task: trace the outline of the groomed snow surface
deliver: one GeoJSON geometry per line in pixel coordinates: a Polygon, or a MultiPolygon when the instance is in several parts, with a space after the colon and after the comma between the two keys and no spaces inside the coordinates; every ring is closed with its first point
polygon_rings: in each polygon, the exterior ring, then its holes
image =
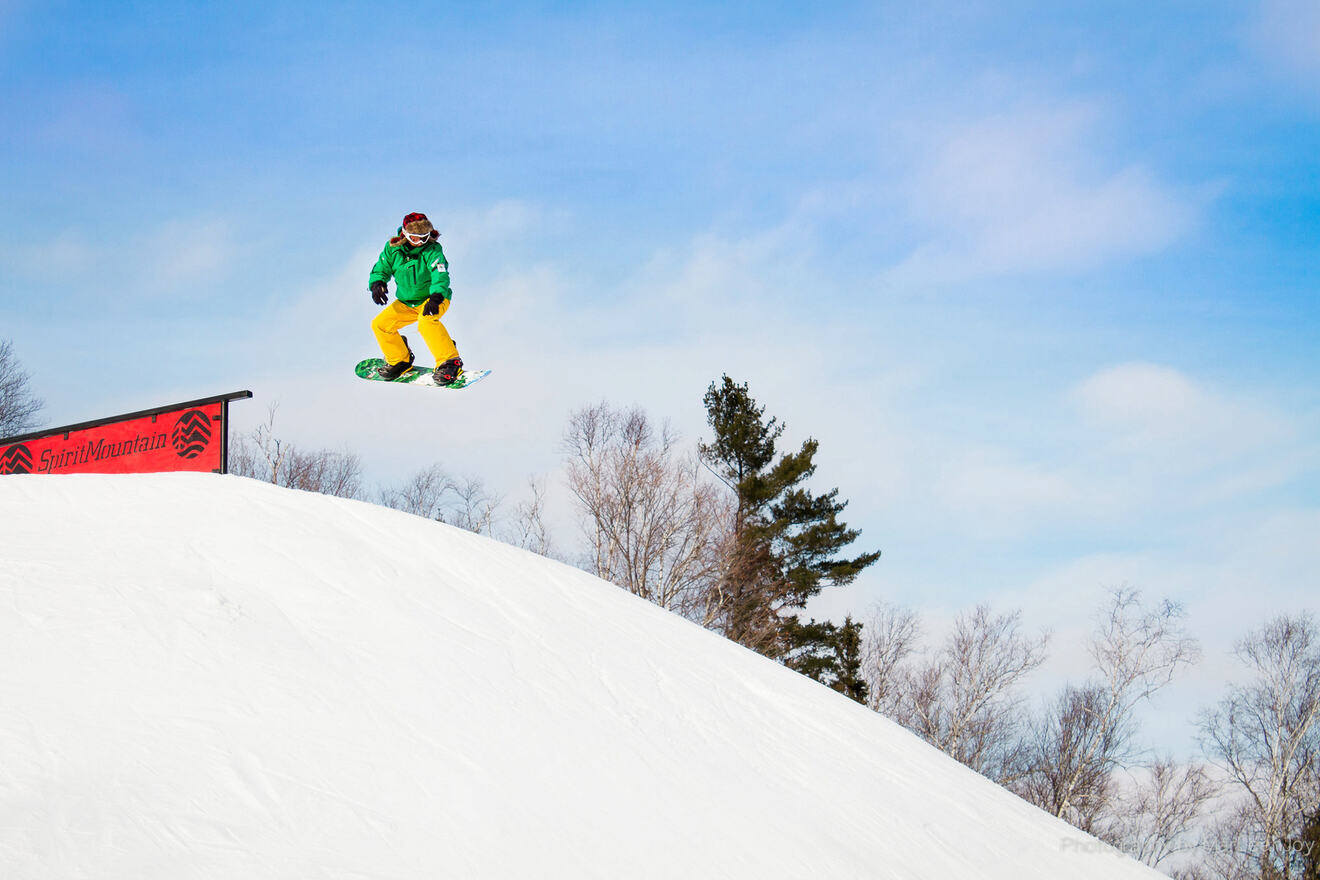
{"type": "Polygon", "coordinates": [[[902,878],[906,880],[1152,878],[1161,876],[1017,799],[885,719],[825,688],[578,570],[448,526],[373,505],[287,490],[234,476],[196,475],[0,477],[0,874],[3,878],[298,878],[902,878]]]}

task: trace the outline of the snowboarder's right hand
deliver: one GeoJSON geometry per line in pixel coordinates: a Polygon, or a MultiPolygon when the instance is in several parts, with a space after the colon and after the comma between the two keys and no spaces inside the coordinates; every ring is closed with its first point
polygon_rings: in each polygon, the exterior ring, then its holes
{"type": "Polygon", "coordinates": [[[388,300],[388,291],[386,282],[382,281],[375,281],[370,284],[370,290],[373,302],[378,305],[385,305],[388,300]]]}

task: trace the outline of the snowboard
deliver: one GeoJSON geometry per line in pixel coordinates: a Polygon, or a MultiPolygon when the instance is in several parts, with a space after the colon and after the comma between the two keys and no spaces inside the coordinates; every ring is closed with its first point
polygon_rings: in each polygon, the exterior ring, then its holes
{"type": "Polygon", "coordinates": [[[433,378],[433,368],[420,366],[416,366],[399,378],[392,380],[382,379],[376,375],[377,369],[385,366],[386,362],[380,358],[369,358],[358,363],[355,368],[355,372],[358,377],[371,381],[386,382],[390,384],[409,384],[449,390],[460,390],[474,384],[490,374],[490,370],[473,371],[464,368],[455,382],[449,385],[438,385],[433,378]]]}

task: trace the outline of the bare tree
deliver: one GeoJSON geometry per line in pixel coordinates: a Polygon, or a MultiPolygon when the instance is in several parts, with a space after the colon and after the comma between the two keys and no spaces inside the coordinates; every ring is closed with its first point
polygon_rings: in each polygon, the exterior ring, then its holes
{"type": "Polygon", "coordinates": [[[362,464],[358,455],[352,452],[327,450],[306,451],[291,446],[280,485],[292,488],[345,498],[360,498],[362,494],[362,464]]]}
{"type": "Polygon", "coordinates": [[[453,501],[440,512],[440,521],[483,535],[494,536],[502,500],[499,496],[490,494],[481,480],[472,477],[451,483],[453,501]]]}
{"type": "Polygon", "coordinates": [[[1252,675],[1246,684],[1232,684],[1216,708],[1203,712],[1200,721],[1202,746],[1213,761],[1226,770],[1233,785],[1243,798],[1237,813],[1219,827],[1217,854],[1226,870],[1246,876],[1284,879],[1304,876],[1293,842],[1301,836],[1309,814],[1320,801],[1320,634],[1310,613],[1279,617],[1237,642],[1234,653],[1252,675]]]}
{"type": "MultiPolygon", "coordinates": [[[[995,615],[984,604],[957,617],[952,633],[938,653],[906,673],[894,706],[899,721],[937,747],[973,769],[997,781],[1008,781],[1018,774],[1022,756],[1020,723],[1023,713],[1015,688],[1021,678],[1044,662],[1048,635],[1033,637],[1022,634],[1020,612],[995,615]]],[[[899,638],[905,637],[905,622],[896,621],[899,638]]]]}
{"type": "Polygon", "coordinates": [[[1036,725],[1032,739],[1031,771],[1013,788],[1026,799],[1081,828],[1092,832],[1111,804],[1113,772],[1133,760],[1134,709],[1168,684],[1180,669],[1199,659],[1199,645],[1182,630],[1183,608],[1167,600],[1149,609],[1141,605],[1139,592],[1125,587],[1110,591],[1111,599],[1090,646],[1097,679],[1083,686],[1066,686],[1036,725]]]}
{"type": "Polygon", "coordinates": [[[33,395],[29,387],[29,376],[22,368],[14,354],[11,340],[0,340],[0,437],[16,436],[34,427],[35,416],[44,406],[43,401],[33,395]]]}
{"type": "Polygon", "coordinates": [[[696,456],[681,454],[669,425],[657,428],[640,409],[621,411],[604,403],[572,413],[562,446],[568,457],[568,485],[580,508],[582,525],[591,549],[590,571],[661,606],[708,624],[719,611],[719,598],[715,591],[730,525],[729,506],[713,486],[702,479],[696,456]]]}
{"type": "Polygon", "coordinates": [[[766,656],[781,657],[784,649],[783,617],[776,584],[768,574],[773,571],[774,562],[771,545],[763,541],[745,541],[737,539],[736,508],[732,514],[722,516],[731,523],[718,545],[717,557],[724,559],[723,574],[704,594],[700,618],[703,625],[721,633],[727,638],[766,656]]]}
{"type": "Polygon", "coordinates": [[[1029,744],[1029,771],[1014,783],[1012,788],[1029,801],[1087,832],[1095,832],[1096,824],[1111,802],[1113,770],[1119,766],[1118,756],[1128,754],[1133,728],[1126,720],[1113,717],[1109,711],[1109,693],[1104,686],[1093,684],[1080,687],[1066,684],[1033,727],[1029,744]]]}
{"type": "Polygon", "coordinates": [[[1205,845],[1197,831],[1199,821],[1220,790],[1203,765],[1180,764],[1170,756],[1162,756],[1139,770],[1139,774],[1125,786],[1117,786],[1111,813],[1099,829],[1099,836],[1115,847],[1154,868],[1159,868],[1177,856],[1198,850],[1205,845]]]}
{"type": "Polygon", "coordinates": [[[268,408],[267,421],[245,436],[239,437],[230,452],[230,470],[232,474],[263,480],[285,487],[349,498],[360,498],[362,493],[362,463],[356,453],[327,450],[305,451],[277,436],[274,429],[278,403],[272,403],[268,408]]]}
{"type": "Polygon", "coordinates": [[[879,602],[874,606],[871,617],[867,624],[862,656],[863,674],[868,684],[868,705],[873,709],[892,718],[898,715],[898,700],[903,692],[904,664],[916,649],[921,633],[920,621],[915,612],[884,602],[879,602]]]}
{"type": "Polygon", "coordinates": [[[278,483],[287,451],[284,442],[273,433],[278,407],[278,401],[267,405],[267,420],[247,434],[237,437],[231,446],[229,468],[231,474],[278,483]]]}
{"type": "Polygon", "coordinates": [[[436,464],[415,473],[402,487],[380,489],[378,493],[379,503],[385,506],[437,521],[442,518],[446,499],[454,484],[452,480],[440,465],[436,464]]]}
{"type": "Polygon", "coordinates": [[[458,479],[451,476],[437,463],[417,472],[402,486],[379,488],[377,496],[380,504],[498,539],[545,556],[553,556],[553,544],[545,516],[545,489],[543,481],[529,480],[530,499],[517,504],[511,518],[504,514],[502,498],[487,491],[483,482],[477,479],[458,479]]]}
{"type": "Polygon", "coordinates": [[[487,492],[481,479],[457,479],[451,476],[437,463],[417,472],[403,486],[378,489],[378,501],[386,506],[488,536],[494,536],[500,517],[501,498],[487,492]]]}
{"type": "Polygon", "coordinates": [[[546,488],[543,480],[531,479],[529,483],[530,498],[516,506],[513,526],[510,537],[513,544],[541,555],[554,558],[555,554],[553,543],[545,517],[545,494],[546,488]]]}
{"type": "MultiPolygon", "coordinates": [[[[281,486],[349,498],[364,498],[362,461],[356,453],[327,450],[307,451],[279,437],[275,429],[278,403],[270,404],[265,422],[246,435],[238,438],[230,452],[230,470],[233,474],[268,481],[281,486]]],[[[437,463],[419,471],[399,487],[379,487],[374,495],[379,504],[503,540],[502,498],[487,491],[481,479],[455,479],[437,463]]],[[[549,535],[543,517],[543,492],[533,483],[533,500],[518,510],[510,542],[541,552],[549,552],[549,535]]]]}

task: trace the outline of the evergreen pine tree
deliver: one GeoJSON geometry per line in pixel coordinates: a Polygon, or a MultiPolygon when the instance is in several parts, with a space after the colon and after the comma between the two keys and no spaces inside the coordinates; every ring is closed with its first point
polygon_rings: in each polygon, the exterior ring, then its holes
{"type": "Polygon", "coordinates": [[[842,626],[829,621],[818,622],[813,619],[804,624],[796,617],[783,617],[782,626],[785,648],[784,663],[789,667],[829,686],[856,701],[865,704],[868,696],[868,686],[861,674],[862,624],[848,616],[842,626]]]}
{"type": "Polygon", "coordinates": [[[753,401],[746,384],[737,384],[725,374],[720,384],[711,383],[704,400],[714,440],[699,446],[703,462],[737,495],[737,509],[732,548],[720,585],[723,609],[720,625],[726,636],[827,683],[848,682],[840,689],[853,695],[864,688],[856,670],[849,674],[841,665],[851,652],[860,667],[860,624],[803,623],[794,613],[825,587],[848,584],[881,556],[879,550],[844,559],[837,555],[861,534],[837,519],[848,502],[838,500],[838,488],[818,496],[801,486],[815,473],[816,440],[808,438],[797,452],[776,456],[776,444],[785,427],[774,418],[764,420],[764,408],[753,401]]]}
{"type": "Polygon", "coordinates": [[[862,623],[853,621],[849,614],[838,631],[836,640],[837,670],[837,680],[830,685],[845,695],[866,706],[869,694],[868,685],[862,673],[862,623]]]}
{"type": "Polygon", "coordinates": [[[814,618],[804,623],[797,617],[786,617],[782,619],[781,628],[784,650],[783,659],[786,665],[805,675],[830,686],[834,687],[838,665],[838,628],[830,621],[817,622],[814,618]]]}

